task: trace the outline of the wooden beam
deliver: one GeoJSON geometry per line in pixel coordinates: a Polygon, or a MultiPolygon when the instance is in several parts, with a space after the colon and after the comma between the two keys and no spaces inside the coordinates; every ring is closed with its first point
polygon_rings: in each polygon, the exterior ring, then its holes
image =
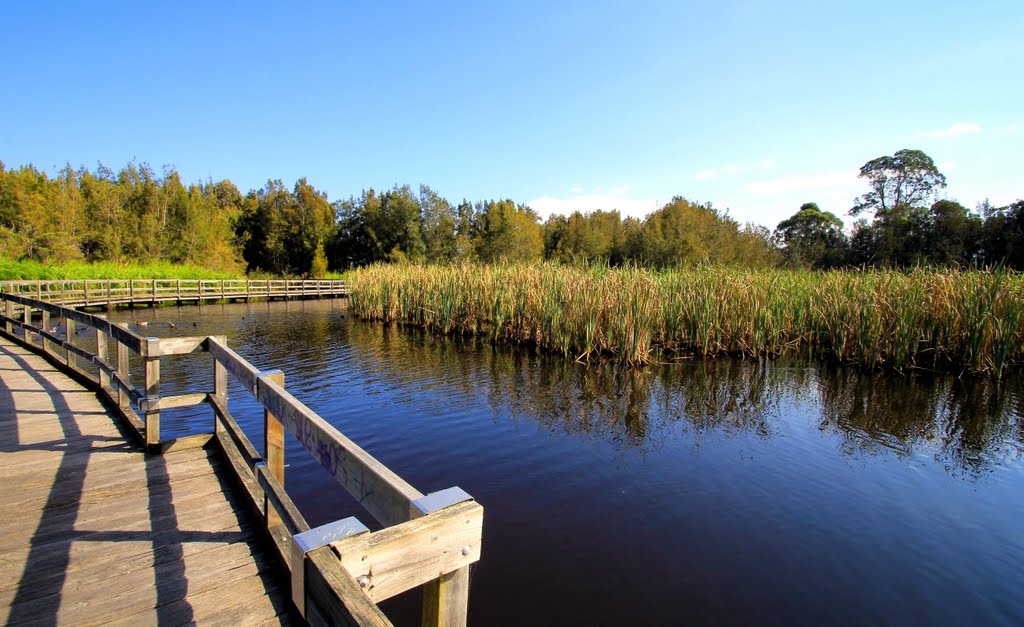
{"type": "Polygon", "coordinates": [[[484,508],[472,500],[447,507],[422,517],[372,533],[360,534],[332,543],[347,571],[356,579],[366,578],[365,593],[376,603],[459,570],[480,559],[483,517],[484,508]]]}
{"type": "Polygon", "coordinates": [[[207,401],[208,393],[193,393],[191,394],[186,394],[163,397],[158,398],[155,402],[145,401],[142,409],[145,411],[154,411],[158,412],[162,410],[193,406],[201,404],[207,401]]]}
{"type": "Polygon", "coordinates": [[[159,408],[160,380],[160,357],[153,357],[145,359],[145,398],[148,406],[152,401],[152,406],[147,407],[145,411],[145,437],[147,449],[158,449],[160,442],[160,412],[159,408]]]}
{"type": "Polygon", "coordinates": [[[190,354],[203,347],[207,339],[207,335],[198,337],[161,338],[154,348],[152,345],[147,352],[147,356],[164,356],[190,354]]]}
{"type": "Polygon", "coordinates": [[[439,578],[424,585],[423,592],[422,620],[421,624],[425,627],[461,627],[467,625],[468,613],[469,579],[469,566],[444,575],[439,578]]]}
{"type": "Polygon", "coordinates": [[[226,370],[234,376],[254,397],[257,393],[257,380],[260,374],[259,370],[235,352],[226,346],[225,341],[212,336],[207,340],[207,349],[215,359],[224,366],[226,370]]]}
{"type": "Polygon", "coordinates": [[[392,624],[383,613],[362,591],[356,582],[338,563],[337,557],[328,546],[308,552],[305,562],[306,610],[306,620],[312,626],[343,625],[369,627],[384,627],[392,624]]]}
{"type": "Polygon", "coordinates": [[[383,525],[388,526],[404,522],[410,518],[410,503],[424,495],[404,480],[275,383],[267,377],[259,377],[257,400],[270,412],[296,437],[300,444],[318,460],[324,468],[362,504],[365,509],[383,525]]]}
{"type": "Polygon", "coordinates": [[[293,535],[310,529],[309,525],[283,487],[278,482],[265,464],[261,464],[256,467],[256,475],[260,486],[264,493],[266,501],[266,521],[272,521],[271,512],[275,513],[274,524],[268,524],[268,527],[282,525],[293,535]]]}
{"type": "Polygon", "coordinates": [[[110,377],[109,368],[105,371],[104,367],[108,359],[107,338],[107,334],[99,329],[95,329],[95,337],[97,348],[97,354],[94,360],[98,367],[98,384],[102,390],[110,387],[110,377]]]}
{"type": "MultiPolygon", "coordinates": [[[[264,405],[264,458],[266,462],[266,468],[281,486],[285,486],[284,475],[284,427],[280,420],[264,405]]],[[[267,380],[282,388],[285,384],[284,372],[278,371],[270,371],[261,373],[259,381],[267,380]]],[[[272,526],[281,519],[276,515],[276,511],[272,513],[272,508],[268,505],[266,509],[268,526],[272,526]]]]}
{"type": "Polygon", "coordinates": [[[118,402],[119,406],[124,407],[127,405],[128,397],[126,390],[131,388],[130,382],[129,359],[128,347],[123,344],[120,340],[116,340],[117,372],[113,378],[118,384],[117,388],[118,394],[118,402]]]}
{"type": "MultiPolygon", "coordinates": [[[[73,345],[75,334],[75,321],[71,318],[65,318],[65,349],[73,345]]],[[[75,351],[68,349],[67,353],[66,364],[69,368],[73,368],[76,366],[75,351]]],[[[91,359],[91,354],[89,358],[91,359]]]]}
{"type": "Polygon", "coordinates": [[[262,457],[229,412],[221,399],[214,395],[210,395],[208,401],[214,409],[218,424],[223,426],[218,428],[217,433],[227,433],[235,444],[237,449],[246,457],[247,464],[251,468],[258,462],[264,461],[262,457]]]}

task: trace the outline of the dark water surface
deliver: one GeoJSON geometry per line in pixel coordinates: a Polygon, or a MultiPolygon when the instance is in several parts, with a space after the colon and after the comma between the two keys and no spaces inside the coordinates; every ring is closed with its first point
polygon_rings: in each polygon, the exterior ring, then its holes
{"type": "MultiPolygon", "coordinates": [[[[483,557],[471,574],[470,623],[483,625],[839,624],[1024,624],[1024,386],[1018,372],[999,385],[950,377],[875,375],[802,363],[723,360],[635,370],[605,363],[589,366],[542,354],[353,320],[342,301],[306,301],[115,311],[112,320],[174,320],[178,329],[149,325],[140,331],[153,336],[227,334],[230,345],[260,368],[282,368],[291,392],[424,493],[459,485],[485,506],[483,557]]],[[[312,525],[355,514],[368,525],[372,519],[291,439],[287,451],[287,488],[312,525]]],[[[180,389],[188,378],[212,388],[212,359],[208,355],[163,360],[164,393],[180,389]]],[[[262,412],[236,385],[231,389],[231,410],[257,446],[262,442],[262,412]]],[[[166,412],[164,437],[211,430],[210,410],[166,412]]],[[[397,624],[418,624],[418,592],[387,602],[383,606],[397,624]]]]}

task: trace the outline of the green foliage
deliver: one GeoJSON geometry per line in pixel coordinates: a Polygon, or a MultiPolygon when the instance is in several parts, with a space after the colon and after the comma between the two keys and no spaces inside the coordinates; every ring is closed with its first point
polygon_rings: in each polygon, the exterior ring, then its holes
{"type": "Polygon", "coordinates": [[[839,266],[845,261],[844,256],[846,242],[842,230],[842,221],[830,212],[822,211],[814,202],[803,204],[798,212],[789,218],[779,223],[775,232],[775,238],[783,245],[783,255],[787,265],[796,268],[826,269],[839,266]]]}
{"type": "Polygon", "coordinates": [[[145,264],[131,263],[101,262],[89,263],[82,261],[59,263],[45,263],[29,260],[16,261],[0,257],[0,280],[57,280],[110,279],[232,279],[245,277],[242,273],[212,270],[204,267],[157,262],[145,264]]]}
{"type": "Polygon", "coordinates": [[[525,205],[517,205],[510,200],[488,201],[478,206],[479,234],[475,246],[477,257],[484,262],[510,261],[539,261],[543,254],[543,234],[536,214],[525,205]]]}
{"type": "Polygon", "coordinates": [[[322,242],[317,244],[311,266],[310,275],[312,279],[323,279],[326,277],[328,270],[328,263],[322,242]]]}
{"type": "Polygon", "coordinates": [[[173,170],[167,168],[161,178],[146,164],[131,163],[117,173],[101,165],[93,172],[83,168],[76,171],[67,165],[52,179],[31,166],[8,171],[0,168],[0,254],[4,259],[60,263],[78,260],[124,262],[169,262],[234,272],[240,270],[230,222],[239,209],[232,197],[239,198],[238,192],[229,181],[184,185],[173,170]]]}
{"type": "Polygon", "coordinates": [[[377,265],[353,271],[350,278],[352,312],[365,318],[406,323],[445,333],[483,334],[499,341],[533,344],[581,360],[600,353],[631,364],[696,356],[736,355],[757,358],[792,353],[808,354],[840,363],[903,371],[915,368],[941,369],[999,376],[1008,365],[1024,362],[1024,331],[1020,324],[1024,306],[1024,276],[1010,271],[836,271],[822,272],[728,269],[703,265],[692,268],[655,271],[630,266],[581,268],[550,264],[418,266],[377,265]]]}
{"type": "Polygon", "coordinates": [[[938,189],[946,187],[946,177],[939,172],[932,159],[922,151],[905,149],[896,152],[893,156],[883,156],[870,161],[861,167],[859,176],[868,180],[871,191],[861,197],[849,213],[855,216],[865,211],[872,210],[883,214],[904,207],[915,207],[926,203],[938,189]]]}

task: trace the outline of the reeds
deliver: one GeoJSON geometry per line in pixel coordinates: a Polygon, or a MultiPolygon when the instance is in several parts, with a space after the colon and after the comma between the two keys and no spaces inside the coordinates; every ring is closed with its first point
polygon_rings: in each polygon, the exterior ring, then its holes
{"type": "Polygon", "coordinates": [[[584,361],[600,353],[634,365],[683,358],[729,355],[758,358],[794,353],[808,354],[842,363],[902,371],[919,368],[1001,376],[1005,367],[1024,360],[1024,336],[1021,329],[1024,276],[1007,270],[846,270],[821,273],[700,267],[694,269],[657,271],[635,268],[583,268],[554,265],[462,265],[445,266],[377,265],[351,273],[352,312],[363,318],[405,323],[444,333],[483,334],[497,341],[528,343],[584,361]]]}

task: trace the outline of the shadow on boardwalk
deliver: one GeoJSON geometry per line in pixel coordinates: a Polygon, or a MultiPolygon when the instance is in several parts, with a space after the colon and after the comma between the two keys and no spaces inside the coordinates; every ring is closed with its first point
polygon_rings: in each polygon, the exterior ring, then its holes
{"type": "Polygon", "coordinates": [[[98,624],[151,622],[178,624],[216,620],[234,622],[292,621],[290,605],[275,576],[273,560],[261,551],[261,538],[252,524],[235,512],[243,511],[217,473],[221,463],[216,452],[202,448],[148,457],[128,441],[96,397],[31,353],[0,339],[0,481],[6,487],[0,497],[0,616],[10,625],[98,624]]]}

